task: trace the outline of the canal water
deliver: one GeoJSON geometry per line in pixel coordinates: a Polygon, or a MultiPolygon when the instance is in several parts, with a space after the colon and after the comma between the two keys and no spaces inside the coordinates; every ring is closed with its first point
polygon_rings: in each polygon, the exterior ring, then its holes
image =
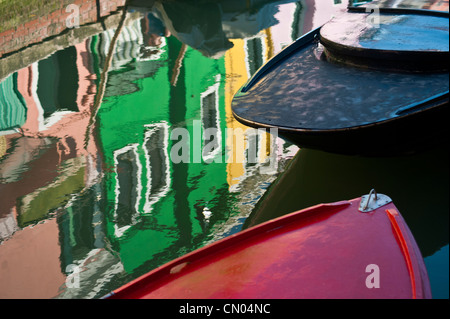
{"type": "MultiPolygon", "coordinates": [[[[95,8],[96,1],[85,0],[80,6],[62,8],[64,28],[46,28],[48,33],[33,42],[30,35],[21,46],[19,32],[13,41],[17,47],[6,52],[5,34],[2,44],[0,65],[0,298],[98,298],[162,264],[248,227],[296,210],[320,203],[359,197],[374,188],[392,198],[408,223],[424,255],[435,298],[448,298],[448,148],[441,147],[419,154],[393,158],[366,158],[331,154],[298,148],[274,134],[252,130],[235,121],[231,112],[231,101],[234,94],[260,66],[297,38],[345,10],[348,2],[332,0],[272,1],[205,1],[200,6],[184,1],[132,1],[124,11],[120,5],[108,10],[95,8]],[[203,135],[208,127],[213,135],[203,135]]],[[[42,16],[54,14],[40,8],[38,17],[27,24],[36,33],[42,16]]]]}

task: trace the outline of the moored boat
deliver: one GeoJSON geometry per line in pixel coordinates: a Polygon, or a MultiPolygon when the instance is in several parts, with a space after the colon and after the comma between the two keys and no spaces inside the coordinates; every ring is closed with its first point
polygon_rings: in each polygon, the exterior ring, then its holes
{"type": "Polygon", "coordinates": [[[388,299],[432,298],[427,272],[419,249],[407,225],[392,201],[388,196],[372,191],[367,195],[351,200],[328,204],[322,204],[283,216],[245,230],[181,257],[160,267],[114,291],[105,298],[134,299],[329,299],[388,299]]]}
{"type": "Polygon", "coordinates": [[[447,140],[448,132],[446,121],[448,116],[449,88],[448,64],[449,52],[448,2],[446,11],[429,10],[421,8],[402,8],[383,7],[387,1],[373,2],[371,7],[350,7],[348,12],[331,20],[320,28],[314,30],[300,38],[266,63],[234,96],[231,108],[236,119],[246,125],[258,128],[277,128],[280,135],[301,147],[317,149],[338,153],[388,156],[419,151],[447,140]]]}

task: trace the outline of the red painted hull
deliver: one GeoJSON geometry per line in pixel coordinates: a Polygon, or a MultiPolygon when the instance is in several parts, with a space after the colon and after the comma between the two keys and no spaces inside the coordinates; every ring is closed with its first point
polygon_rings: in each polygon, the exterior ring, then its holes
{"type": "Polygon", "coordinates": [[[426,269],[419,249],[408,227],[392,202],[368,213],[363,213],[358,210],[361,198],[316,206],[281,217],[241,232],[179,258],[143,276],[113,292],[108,298],[205,299],[315,299],[319,299],[413,298],[432,298],[426,269]]]}

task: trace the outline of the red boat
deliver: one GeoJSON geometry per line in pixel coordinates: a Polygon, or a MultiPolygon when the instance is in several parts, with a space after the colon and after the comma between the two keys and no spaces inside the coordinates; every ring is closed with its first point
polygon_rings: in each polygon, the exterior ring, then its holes
{"type": "Polygon", "coordinates": [[[389,299],[432,298],[427,272],[419,249],[408,227],[390,198],[373,191],[368,195],[352,200],[314,206],[255,226],[188,254],[150,272],[111,293],[105,298],[158,299],[349,299],[361,299],[378,298],[389,299]]]}

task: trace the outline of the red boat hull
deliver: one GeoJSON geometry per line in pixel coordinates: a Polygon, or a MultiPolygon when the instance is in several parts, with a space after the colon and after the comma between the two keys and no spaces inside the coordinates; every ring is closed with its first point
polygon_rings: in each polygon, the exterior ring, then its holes
{"type": "Polygon", "coordinates": [[[416,298],[432,298],[426,269],[419,249],[409,229],[393,203],[389,203],[369,213],[363,213],[358,210],[361,198],[353,200],[315,206],[259,225],[229,237],[179,258],[141,277],[113,292],[108,298],[212,299],[317,299],[416,298]]]}

